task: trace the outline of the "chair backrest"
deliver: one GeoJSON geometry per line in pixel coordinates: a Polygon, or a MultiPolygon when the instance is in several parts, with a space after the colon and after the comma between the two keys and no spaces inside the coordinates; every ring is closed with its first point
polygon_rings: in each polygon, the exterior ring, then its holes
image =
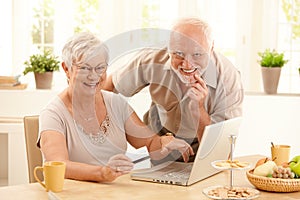
{"type": "MultiPolygon", "coordinates": [[[[36,144],[38,136],[39,130],[39,117],[40,116],[37,115],[33,116],[25,116],[23,120],[24,122],[24,129],[26,145],[27,157],[28,166],[29,182],[31,183],[36,182],[35,178],[34,177],[34,168],[37,166],[42,166],[42,155],[39,148],[38,148],[36,144]]],[[[41,181],[44,178],[40,175],[42,174],[37,174],[41,181]]]]}

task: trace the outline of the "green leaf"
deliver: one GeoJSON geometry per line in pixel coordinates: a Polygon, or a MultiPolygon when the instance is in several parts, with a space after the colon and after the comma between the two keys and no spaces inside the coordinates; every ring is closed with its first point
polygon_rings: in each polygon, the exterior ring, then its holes
{"type": "Polygon", "coordinates": [[[25,75],[30,72],[34,72],[43,73],[51,71],[59,71],[60,61],[59,61],[57,56],[55,56],[49,51],[44,51],[43,53],[39,54],[35,54],[30,56],[29,60],[25,61],[24,64],[26,67],[23,72],[24,76],[25,75]]]}
{"type": "Polygon", "coordinates": [[[261,66],[264,67],[282,67],[289,61],[284,59],[284,53],[278,53],[274,48],[272,51],[269,49],[267,49],[263,52],[258,52],[258,54],[261,59],[258,61],[261,66]]]}
{"type": "Polygon", "coordinates": [[[267,177],[272,178],[272,174],[268,174],[267,177]]]}

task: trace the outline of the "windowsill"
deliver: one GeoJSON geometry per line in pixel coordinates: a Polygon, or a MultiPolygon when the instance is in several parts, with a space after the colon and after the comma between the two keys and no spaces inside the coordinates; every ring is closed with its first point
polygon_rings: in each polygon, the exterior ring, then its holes
{"type": "MultiPolygon", "coordinates": [[[[51,92],[59,92],[66,88],[68,84],[67,83],[65,74],[59,71],[55,71],[53,75],[52,88],[50,89],[36,89],[35,80],[33,73],[31,73],[25,76],[21,76],[20,79],[21,83],[23,83],[27,84],[27,88],[23,90],[26,91],[32,91],[51,92]]],[[[20,90],[15,90],[18,91],[22,91],[20,90]]]]}
{"type": "MultiPolygon", "coordinates": [[[[35,88],[35,84],[29,83],[26,89],[19,89],[21,90],[15,89],[11,89],[13,90],[7,89],[0,89],[0,93],[2,91],[11,91],[12,93],[15,92],[25,91],[32,92],[42,92],[40,93],[46,92],[44,93],[51,92],[56,92],[54,93],[60,92],[66,88],[67,86],[67,84],[58,83],[53,85],[51,89],[37,89],[35,88]]],[[[263,92],[259,91],[245,91],[245,95],[250,96],[273,96],[292,97],[300,97],[300,93],[283,93],[271,94],[267,94],[263,92]]],[[[140,92],[144,93],[148,93],[148,91],[149,90],[145,89],[140,92]]]]}
{"type": "MultiPolygon", "coordinates": [[[[46,90],[40,89],[36,89],[35,86],[35,82],[34,78],[33,73],[29,74],[25,76],[21,76],[20,79],[21,83],[27,83],[27,87],[24,91],[29,91],[54,92],[56,93],[64,90],[68,85],[66,80],[66,76],[62,70],[60,71],[54,72],[52,89],[44,89],[46,90]]],[[[298,90],[294,92],[290,93],[286,93],[280,92],[276,94],[267,94],[262,91],[263,90],[258,91],[252,90],[253,91],[247,90],[249,91],[245,91],[245,95],[250,96],[273,96],[292,97],[299,97],[300,93],[294,93],[298,91],[298,90]]],[[[148,88],[146,87],[140,92],[148,94],[148,88]]],[[[16,91],[23,91],[24,90],[15,90],[16,91]]],[[[13,90],[11,90],[11,91],[15,91],[13,90]]]]}
{"type": "Polygon", "coordinates": [[[245,95],[250,96],[277,96],[290,97],[288,96],[293,97],[300,97],[300,93],[283,93],[271,94],[267,94],[263,92],[262,92],[247,91],[246,90],[245,95]]]}

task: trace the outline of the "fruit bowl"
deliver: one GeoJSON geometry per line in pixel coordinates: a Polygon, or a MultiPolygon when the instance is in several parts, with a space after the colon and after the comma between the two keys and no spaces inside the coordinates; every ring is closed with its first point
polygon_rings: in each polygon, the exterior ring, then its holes
{"type": "Polygon", "coordinates": [[[300,191],[300,179],[288,179],[276,178],[272,178],[254,175],[253,172],[254,169],[253,169],[246,172],[247,177],[251,184],[255,186],[258,189],[273,192],[293,192],[300,191]]]}

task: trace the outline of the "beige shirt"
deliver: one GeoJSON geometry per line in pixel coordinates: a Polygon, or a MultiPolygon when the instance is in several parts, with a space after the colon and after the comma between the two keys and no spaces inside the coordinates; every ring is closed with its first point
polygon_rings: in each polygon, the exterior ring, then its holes
{"type": "MultiPolygon", "coordinates": [[[[132,96],[148,85],[152,100],[151,106],[148,111],[144,116],[145,123],[150,125],[150,128],[156,132],[160,132],[163,127],[180,137],[185,138],[196,138],[197,128],[198,124],[193,121],[188,104],[190,100],[181,89],[180,84],[180,80],[171,68],[170,58],[166,48],[160,49],[148,48],[138,53],[135,58],[121,69],[112,74],[113,83],[116,91],[126,96],[132,96]]],[[[229,60],[222,55],[213,52],[210,62],[206,70],[202,76],[208,87],[209,93],[205,101],[205,108],[210,116],[213,124],[214,123],[242,115],[242,105],[244,94],[239,71],[235,68],[229,60]]]]}
{"type": "Polygon", "coordinates": [[[70,161],[79,162],[95,165],[106,165],[110,157],[114,155],[127,152],[127,143],[125,131],[125,122],[133,112],[133,110],[127,102],[121,95],[117,95],[111,92],[106,91],[102,91],[103,96],[108,115],[110,119],[107,135],[104,142],[98,145],[93,144],[87,135],[80,129],[80,125],[76,123],[72,116],[63,102],[58,96],[55,98],[41,111],[39,119],[39,128],[38,147],[41,133],[47,130],[54,130],[64,135],[66,142],[70,161]]]}

